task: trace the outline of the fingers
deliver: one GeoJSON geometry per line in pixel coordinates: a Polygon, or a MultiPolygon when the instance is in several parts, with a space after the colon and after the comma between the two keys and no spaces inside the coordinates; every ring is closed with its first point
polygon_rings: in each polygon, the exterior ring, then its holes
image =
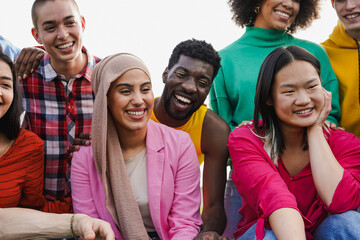
{"type": "Polygon", "coordinates": [[[68,152],[71,153],[72,153],[80,150],[80,146],[78,145],[71,145],[70,147],[69,145],[68,152]]]}
{"type": "Polygon", "coordinates": [[[243,122],[236,127],[236,128],[240,128],[240,127],[248,125],[252,125],[254,123],[251,121],[241,121],[243,122]]]}
{"type": "Polygon", "coordinates": [[[84,139],[91,140],[91,135],[87,133],[80,133],[79,136],[79,138],[84,139]]]}
{"type": "Polygon", "coordinates": [[[20,54],[17,58],[15,63],[15,67],[18,77],[19,80],[27,78],[30,74],[36,70],[44,54],[44,50],[41,49],[36,47],[23,48],[20,54]]]}

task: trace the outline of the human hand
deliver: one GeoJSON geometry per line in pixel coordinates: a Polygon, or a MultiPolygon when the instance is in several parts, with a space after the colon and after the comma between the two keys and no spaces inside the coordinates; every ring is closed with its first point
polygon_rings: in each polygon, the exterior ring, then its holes
{"type": "Polygon", "coordinates": [[[43,49],[36,47],[29,47],[27,48],[23,48],[21,52],[15,61],[15,67],[17,75],[19,80],[27,78],[28,76],[36,70],[45,52],[43,49]]]}
{"type": "Polygon", "coordinates": [[[338,130],[345,131],[345,128],[343,127],[339,127],[335,125],[337,124],[333,123],[329,123],[331,122],[327,120],[325,121],[325,125],[328,129],[329,128],[333,130],[338,130]]]}
{"type": "Polygon", "coordinates": [[[217,232],[213,231],[208,231],[204,232],[200,232],[194,239],[195,240],[217,240],[222,239],[226,240],[226,238],[224,239],[223,237],[219,238],[220,236],[217,232]]]}
{"type": "Polygon", "coordinates": [[[243,126],[250,125],[254,124],[253,123],[253,121],[249,120],[251,121],[242,121],[241,124],[240,124],[236,127],[234,128],[239,128],[243,126]]]}
{"type": "Polygon", "coordinates": [[[69,146],[69,151],[71,154],[76,151],[78,151],[80,150],[80,146],[90,146],[91,142],[90,143],[91,138],[90,134],[84,133],[80,133],[78,138],[75,138],[73,144],[74,145],[69,146]]]}
{"type": "Polygon", "coordinates": [[[325,123],[326,119],[331,111],[332,107],[331,108],[332,93],[328,91],[323,88],[324,103],[323,108],[322,108],[320,113],[314,125],[320,126],[322,127],[325,123]]]}
{"type": "Polygon", "coordinates": [[[85,240],[115,240],[115,235],[109,223],[100,219],[92,218],[84,214],[75,214],[74,219],[73,227],[75,236],[80,236],[80,237],[85,240]]]}

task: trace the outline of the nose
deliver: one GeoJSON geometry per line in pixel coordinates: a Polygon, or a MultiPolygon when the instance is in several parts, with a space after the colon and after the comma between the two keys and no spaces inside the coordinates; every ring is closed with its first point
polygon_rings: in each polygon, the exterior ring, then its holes
{"type": "Polygon", "coordinates": [[[194,78],[192,77],[190,77],[182,83],[182,88],[188,93],[192,93],[196,92],[196,83],[194,78]]]}
{"type": "Polygon", "coordinates": [[[57,38],[62,39],[67,39],[65,38],[69,35],[68,32],[64,26],[59,26],[58,31],[57,38]]]}
{"type": "Polygon", "coordinates": [[[311,100],[307,92],[305,91],[299,91],[296,97],[296,99],[295,104],[298,105],[302,106],[306,105],[311,102],[311,100]]]}
{"type": "Polygon", "coordinates": [[[140,91],[136,91],[133,96],[132,103],[136,106],[140,106],[142,105],[144,101],[143,102],[143,97],[140,91]]]}
{"type": "Polygon", "coordinates": [[[283,0],[282,3],[283,6],[288,9],[292,7],[294,2],[293,1],[295,0],[283,0]]]}
{"type": "Polygon", "coordinates": [[[356,1],[354,0],[346,0],[346,9],[352,9],[356,7],[356,4],[357,0],[356,1]]]}

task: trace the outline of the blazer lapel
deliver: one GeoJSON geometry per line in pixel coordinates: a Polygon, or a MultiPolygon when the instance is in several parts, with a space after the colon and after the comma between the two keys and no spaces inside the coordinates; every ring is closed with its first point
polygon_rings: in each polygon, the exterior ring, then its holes
{"type": "Polygon", "coordinates": [[[147,126],[146,146],[147,156],[147,183],[149,206],[154,226],[157,232],[161,239],[163,238],[161,231],[161,201],[160,203],[162,188],[161,190],[162,185],[165,159],[164,158],[164,141],[160,130],[156,123],[149,119],[147,126]]]}

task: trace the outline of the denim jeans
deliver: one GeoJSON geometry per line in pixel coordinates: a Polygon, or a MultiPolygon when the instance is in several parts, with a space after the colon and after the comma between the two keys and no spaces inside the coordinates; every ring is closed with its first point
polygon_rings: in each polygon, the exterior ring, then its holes
{"type": "Polygon", "coordinates": [[[360,213],[355,211],[349,211],[339,214],[330,215],[318,226],[313,235],[316,240],[351,240],[360,239],[360,213]]]}
{"type": "Polygon", "coordinates": [[[233,234],[237,228],[237,224],[241,218],[242,217],[238,212],[238,211],[242,206],[241,196],[239,194],[235,186],[229,175],[229,179],[227,180],[224,199],[224,206],[227,219],[227,223],[223,236],[225,236],[229,238],[234,238],[233,234]]]}
{"type": "MultiPolygon", "coordinates": [[[[317,228],[314,232],[313,236],[315,240],[353,240],[360,239],[360,213],[355,211],[349,211],[339,214],[329,215],[317,228]]],[[[256,240],[256,235],[255,231],[256,227],[256,224],[254,224],[240,237],[236,240],[256,240]]],[[[272,230],[265,229],[265,235],[264,240],[277,240],[272,230]]]]}
{"type": "MultiPolygon", "coordinates": [[[[256,231],[255,233],[256,227],[256,223],[250,227],[242,236],[237,239],[238,240],[256,240],[256,231]]],[[[272,230],[267,229],[263,229],[265,230],[265,235],[263,239],[264,240],[276,240],[276,238],[272,230]]]]}

